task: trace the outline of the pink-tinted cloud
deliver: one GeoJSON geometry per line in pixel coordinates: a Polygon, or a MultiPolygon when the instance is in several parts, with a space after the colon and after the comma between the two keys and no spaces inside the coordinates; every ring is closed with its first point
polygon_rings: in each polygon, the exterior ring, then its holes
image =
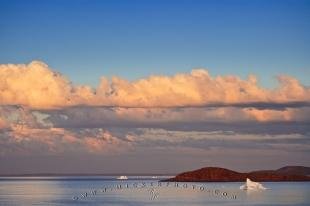
{"type": "Polygon", "coordinates": [[[1,104],[24,105],[31,107],[52,107],[68,105],[70,101],[68,98],[71,94],[71,86],[68,80],[64,78],[61,74],[54,72],[45,64],[41,62],[35,61],[27,65],[12,65],[14,64],[2,65],[0,67],[0,90],[1,104]]]}
{"type": "Polygon", "coordinates": [[[118,138],[109,133],[109,131],[100,129],[74,131],[72,130],[67,130],[63,128],[31,128],[25,125],[11,125],[9,130],[3,131],[0,134],[0,140],[1,150],[0,155],[15,154],[24,154],[24,155],[37,153],[38,154],[53,154],[84,153],[115,154],[122,153],[128,150],[132,147],[132,142],[118,138]]]}
{"type": "MultiPolygon", "coordinates": [[[[236,160],[241,165],[248,159],[264,160],[268,161],[277,155],[277,162],[289,159],[295,164],[297,159],[302,163],[308,163],[306,158],[309,153],[310,89],[292,77],[283,75],[278,77],[279,87],[272,89],[263,88],[258,84],[255,76],[250,76],[246,79],[242,79],[237,76],[221,76],[213,77],[205,70],[194,70],[189,73],[177,74],[173,76],[153,76],[135,81],[130,81],[117,77],[110,79],[102,77],[96,89],[86,85],[73,85],[67,78],[48,67],[45,63],[34,61],[27,65],[0,65],[0,159],[6,157],[20,157],[25,160],[35,157],[61,157],[57,162],[67,157],[75,158],[78,166],[82,157],[95,157],[99,159],[96,163],[88,161],[96,166],[101,165],[105,157],[104,169],[115,160],[121,165],[138,164],[140,160],[152,166],[155,157],[156,168],[175,165],[177,160],[184,167],[184,162],[197,161],[197,166],[202,161],[225,162],[229,165],[236,160]]],[[[15,161],[5,161],[4,165],[14,165],[14,168],[20,168],[15,161]]],[[[72,170],[69,160],[61,162],[61,168],[65,165],[72,170]]],[[[46,161],[46,166],[51,165],[46,161]]]]}
{"type": "Polygon", "coordinates": [[[199,106],[217,104],[234,104],[267,103],[310,102],[310,89],[300,84],[299,81],[289,76],[279,76],[278,79],[280,83],[279,87],[275,89],[267,89],[262,87],[258,84],[255,76],[250,76],[245,81],[237,76],[221,76],[213,77],[204,69],[194,70],[190,73],[181,74],[177,74],[173,76],[151,76],[147,78],[131,82],[118,77],[113,77],[111,81],[102,76],[100,83],[96,89],[84,85],[80,86],[72,85],[67,78],[62,75],[51,70],[45,63],[34,61],[27,65],[22,64],[18,65],[11,64],[5,65],[0,65],[0,104],[5,105],[24,105],[33,108],[42,108],[46,109],[59,108],[81,105],[100,106],[131,107],[170,107],[199,106]]]}
{"type": "Polygon", "coordinates": [[[1,117],[0,118],[0,129],[3,129],[8,127],[8,125],[6,121],[1,117]]]}

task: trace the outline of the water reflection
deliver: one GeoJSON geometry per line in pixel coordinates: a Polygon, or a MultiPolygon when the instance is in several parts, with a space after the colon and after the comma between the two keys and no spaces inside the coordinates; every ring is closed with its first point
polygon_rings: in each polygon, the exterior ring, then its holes
{"type": "Polygon", "coordinates": [[[0,205],[149,205],[206,205],[227,205],[231,206],[236,205],[310,205],[310,200],[308,195],[310,191],[310,183],[266,183],[266,186],[271,189],[255,192],[249,192],[238,189],[242,183],[178,183],[177,187],[174,183],[160,183],[152,179],[117,181],[112,179],[106,180],[106,177],[100,178],[93,178],[80,180],[67,178],[48,180],[40,178],[34,178],[25,180],[21,179],[16,180],[0,180],[0,205]],[[229,198],[227,197],[232,194],[236,195],[236,199],[229,198]],[[80,198],[86,191],[88,194],[86,198],[80,198]],[[92,195],[90,191],[97,191],[92,195]],[[137,187],[133,187],[136,182],[137,187]],[[142,187],[144,182],[146,187],[142,187]],[[78,200],[73,199],[77,196],[78,200]],[[105,192],[101,191],[106,188],[105,192]],[[123,187],[119,187],[120,183],[123,187]],[[214,193],[217,189],[217,194],[214,193]],[[128,184],[129,187],[124,186],[128,184]]]}
{"type": "Polygon", "coordinates": [[[54,181],[47,182],[42,180],[36,181],[37,180],[29,181],[22,180],[20,181],[0,181],[0,205],[5,205],[10,203],[14,203],[18,205],[31,205],[37,203],[42,203],[46,201],[49,201],[53,199],[63,195],[65,193],[64,189],[60,186],[62,182],[54,181]]]}

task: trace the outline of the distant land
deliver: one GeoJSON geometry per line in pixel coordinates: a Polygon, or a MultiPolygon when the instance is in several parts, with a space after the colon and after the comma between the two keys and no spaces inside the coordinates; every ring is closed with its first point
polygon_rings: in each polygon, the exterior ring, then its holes
{"type": "Polygon", "coordinates": [[[176,182],[243,182],[248,178],[253,181],[264,182],[295,181],[310,181],[310,167],[296,166],[288,166],[275,170],[264,170],[254,171],[246,173],[242,173],[227,169],[218,167],[207,167],[192,171],[182,173],[175,176],[175,177],[163,180],[169,182],[169,181],[176,182]]]}
{"type": "Polygon", "coordinates": [[[68,176],[74,176],[72,177],[79,176],[119,176],[123,175],[128,176],[175,176],[175,172],[174,174],[170,173],[24,173],[20,174],[0,174],[0,177],[42,177],[49,177],[68,176]]]}

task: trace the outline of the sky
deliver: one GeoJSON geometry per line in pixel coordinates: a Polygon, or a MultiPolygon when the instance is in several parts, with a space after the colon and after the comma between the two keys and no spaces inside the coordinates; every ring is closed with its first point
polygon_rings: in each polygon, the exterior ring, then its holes
{"type": "Polygon", "coordinates": [[[308,160],[310,149],[310,1],[297,0],[267,1],[229,0],[212,1],[166,0],[99,1],[95,0],[40,1],[0,0],[0,174],[41,173],[175,173],[207,166],[219,166],[242,171],[257,169],[273,169],[287,165],[310,165],[308,160]]]}

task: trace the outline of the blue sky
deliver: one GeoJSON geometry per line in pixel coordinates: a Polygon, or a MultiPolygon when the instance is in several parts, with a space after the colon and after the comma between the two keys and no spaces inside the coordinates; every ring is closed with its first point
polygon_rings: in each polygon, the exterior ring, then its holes
{"type": "Polygon", "coordinates": [[[151,74],[173,74],[179,72],[187,72],[194,68],[207,68],[212,75],[225,74],[235,74],[245,78],[249,73],[258,75],[264,86],[274,86],[273,81],[274,76],[278,74],[288,74],[296,77],[304,84],[309,85],[310,55],[310,1],[242,1],[238,0],[232,1],[171,1],[141,1],[137,0],[131,1],[85,1],[81,0],[73,1],[6,1],[0,0],[0,43],[1,47],[0,58],[0,63],[27,63],[35,59],[44,61],[53,68],[69,77],[73,82],[93,85],[97,84],[100,76],[118,75],[131,80],[147,76],[151,74]]]}

